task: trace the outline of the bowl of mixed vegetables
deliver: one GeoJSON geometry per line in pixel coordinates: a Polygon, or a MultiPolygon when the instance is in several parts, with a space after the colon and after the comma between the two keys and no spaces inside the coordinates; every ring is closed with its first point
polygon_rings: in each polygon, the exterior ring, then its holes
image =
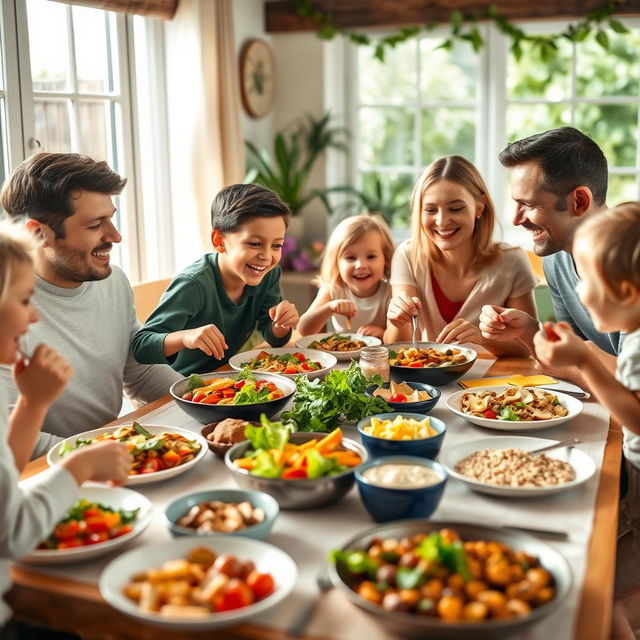
{"type": "Polygon", "coordinates": [[[366,450],[360,443],[344,437],[339,427],[329,433],[305,432],[293,432],[293,425],[270,421],[262,415],[260,427],[248,426],[245,432],[248,441],[239,443],[226,453],[225,462],[239,486],[268,493],[278,501],[281,509],[307,509],[325,506],[342,498],[354,486],[354,469],[368,458],[366,450]]]}
{"type": "Polygon", "coordinates": [[[240,372],[233,371],[217,372],[191,376],[173,384],[170,389],[170,393],[181,408],[189,415],[203,424],[215,422],[230,418],[249,420],[258,420],[261,414],[272,416],[283,408],[294,394],[296,387],[295,383],[289,378],[273,373],[252,372],[245,369],[240,372]]]}
{"type": "Polygon", "coordinates": [[[246,368],[254,372],[261,372],[276,373],[283,376],[292,377],[303,375],[309,379],[313,379],[325,376],[337,363],[336,357],[330,353],[312,349],[285,348],[258,349],[244,352],[235,355],[229,360],[229,364],[235,371],[241,371],[246,368]]]}

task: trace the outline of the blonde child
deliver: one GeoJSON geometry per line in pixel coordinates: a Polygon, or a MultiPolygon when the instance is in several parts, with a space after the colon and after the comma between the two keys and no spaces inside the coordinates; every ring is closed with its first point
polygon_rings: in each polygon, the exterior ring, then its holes
{"type": "Polygon", "coordinates": [[[0,221],[0,365],[11,365],[19,394],[16,405],[9,416],[5,389],[0,385],[0,535],[0,636],[11,612],[1,597],[10,586],[9,558],[18,558],[28,553],[46,538],[78,497],[78,486],[87,480],[125,482],[130,465],[130,458],[124,446],[114,442],[91,446],[73,453],[58,466],[39,475],[27,488],[18,486],[19,474],[29,459],[48,408],[62,392],[72,373],[70,365],[54,350],[41,343],[29,358],[20,352],[20,339],[38,316],[31,302],[34,286],[34,273],[31,255],[33,237],[23,226],[0,221]]]}
{"type": "Polygon", "coordinates": [[[320,332],[329,320],[333,331],[341,332],[353,329],[358,333],[382,338],[386,324],[386,312],[390,296],[388,280],[394,247],[389,228],[379,215],[364,214],[347,218],[339,223],[329,238],[321,266],[318,294],[308,310],[301,316],[298,329],[302,336],[320,332]]]}

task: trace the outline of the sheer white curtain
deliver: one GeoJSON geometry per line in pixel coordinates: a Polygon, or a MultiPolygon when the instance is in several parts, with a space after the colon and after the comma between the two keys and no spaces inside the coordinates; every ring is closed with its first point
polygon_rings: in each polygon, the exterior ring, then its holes
{"type": "Polygon", "coordinates": [[[181,0],[174,19],[165,25],[168,109],[172,198],[175,245],[176,269],[180,269],[210,249],[210,205],[215,194],[225,186],[242,181],[244,174],[244,145],[241,132],[240,111],[241,107],[233,24],[232,0],[181,0]]]}

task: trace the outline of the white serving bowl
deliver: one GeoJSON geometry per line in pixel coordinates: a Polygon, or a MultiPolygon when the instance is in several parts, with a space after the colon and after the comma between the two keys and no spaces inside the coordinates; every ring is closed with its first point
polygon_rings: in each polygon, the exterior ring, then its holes
{"type": "Polygon", "coordinates": [[[478,492],[497,496],[522,498],[547,496],[573,489],[585,483],[595,474],[596,464],[590,456],[576,447],[565,447],[543,452],[549,457],[568,462],[573,468],[576,477],[573,481],[560,484],[541,487],[516,487],[484,483],[465,476],[455,470],[456,465],[465,458],[479,450],[488,449],[502,449],[515,448],[527,451],[555,444],[557,440],[520,436],[494,436],[485,438],[462,442],[445,448],[439,456],[439,460],[446,469],[450,476],[464,483],[471,489],[478,492]]]}
{"type": "MultiPolygon", "coordinates": [[[[296,348],[307,349],[312,342],[331,336],[337,333],[342,336],[350,337],[350,339],[357,340],[364,342],[366,346],[377,346],[383,344],[379,338],[373,336],[369,336],[348,332],[333,332],[329,333],[324,333],[307,336],[298,339],[295,343],[296,348]]],[[[324,353],[329,353],[335,356],[338,361],[345,361],[353,359],[358,359],[360,355],[360,349],[351,351],[327,351],[324,353]]]]}
{"type": "Polygon", "coordinates": [[[282,550],[268,543],[250,538],[230,535],[221,535],[205,540],[200,536],[177,538],[163,544],[142,546],[121,555],[110,562],[102,572],[99,583],[101,596],[115,609],[140,621],[170,630],[197,631],[237,624],[269,609],[281,602],[293,590],[297,577],[297,567],[292,558],[282,550]],[[215,612],[206,617],[190,618],[169,618],[153,612],[139,611],[137,604],[124,595],[123,589],[134,574],[152,568],[158,568],[166,561],[185,557],[194,547],[210,546],[218,555],[232,554],[243,560],[253,560],[258,571],[270,573],[274,579],[276,587],[271,595],[246,607],[224,612],[215,612]]]}
{"type": "Polygon", "coordinates": [[[569,412],[566,416],[544,420],[524,421],[509,421],[476,416],[463,412],[461,408],[462,397],[466,393],[478,393],[486,391],[492,391],[499,393],[513,386],[507,385],[499,385],[460,390],[454,393],[447,399],[447,405],[450,410],[459,416],[476,425],[493,429],[505,431],[525,431],[546,429],[560,425],[573,419],[583,412],[583,403],[578,399],[563,393],[544,389],[542,390],[557,396],[559,401],[569,412]]]}
{"type": "MultiPolygon", "coordinates": [[[[304,375],[309,379],[314,379],[320,377],[324,377],[337,363],[337,357],[330,352],[312,349],[297,349],[293,347],[284,347],[282,348],[273,348],[257,349],[238,353],[229,360],[229,364],[234,370],[239,371],[243,369],[243,364],[248,362],[257,357],[259,353],[266,352],[272,355],[278,355],[293,354],[297,352],[302,353],[307,360],[319,362],[322,368],[314,371],[291,374],[286,374],[282,372],[267,372],[270,373],[277,373],[288,378],[294,378],[300,375],[304,375]]],[[[268,371],[253,370],[257,373],[264,373],[268,371]]]]}

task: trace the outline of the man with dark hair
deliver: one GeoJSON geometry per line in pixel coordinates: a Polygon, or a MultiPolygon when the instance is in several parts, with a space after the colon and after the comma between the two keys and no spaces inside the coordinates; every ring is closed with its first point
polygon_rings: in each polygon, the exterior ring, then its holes
{"type": "MultiPolygon", "coordinates": [[[[123,393],[137,400],[151,401],[167,393],[170,385],[180,377],[168,367],[139,365],[131,354],[131,339],[139,328],[130,285],[124,273],[110,264],[110,250],[122,239],[112,220],[115,213],[112,196],[120,193],[127,182],[106,165],[81,154],[39,153],[22,162],[5,183],[0,194],[0,203],[10,217],[26,219],[25,225],[40,240],[34,259],[36,282],[34,300],[40,319],[26,336],[24,348],[28,354],[41,342],[47,343],[63,354],[72,366],[74,373],[65,391],[48,411],[36,452],[39,456],[61,439],[95,428],[115,419],[121,410],[123,393]]],[[[1,368],[0,378],[14,390],[10,372],[1,368]]]]}
{"type": "MultiPolygon", "coordinates": [[[[535,254],[543,257],[544,274],[551,294],[557,321],[568,321],[576,334],[593,343],[601,350],[612,355],[618,354],[620,346],[620,333],[602,333],[596,330],[589,314],[578,298],[575,288],[579,278],[571,254],[574,233],[581,222],[605,207],[608,175],[606,158],[597,144],[583,133],[572,127],[564,127],[531,136],[512,143],[503,150],[499,157],[502,164],[512,169],[511,178],[512,197],[517,205],[513,223],[524,227],[532,233],[535,254]]],[[[492,306],[485,306],[480,317],[480,327],[485,337],[491,339],[519,339],[533,351],[533,337],[540,327],[536,319],[520,311],[492,306]]]]}

